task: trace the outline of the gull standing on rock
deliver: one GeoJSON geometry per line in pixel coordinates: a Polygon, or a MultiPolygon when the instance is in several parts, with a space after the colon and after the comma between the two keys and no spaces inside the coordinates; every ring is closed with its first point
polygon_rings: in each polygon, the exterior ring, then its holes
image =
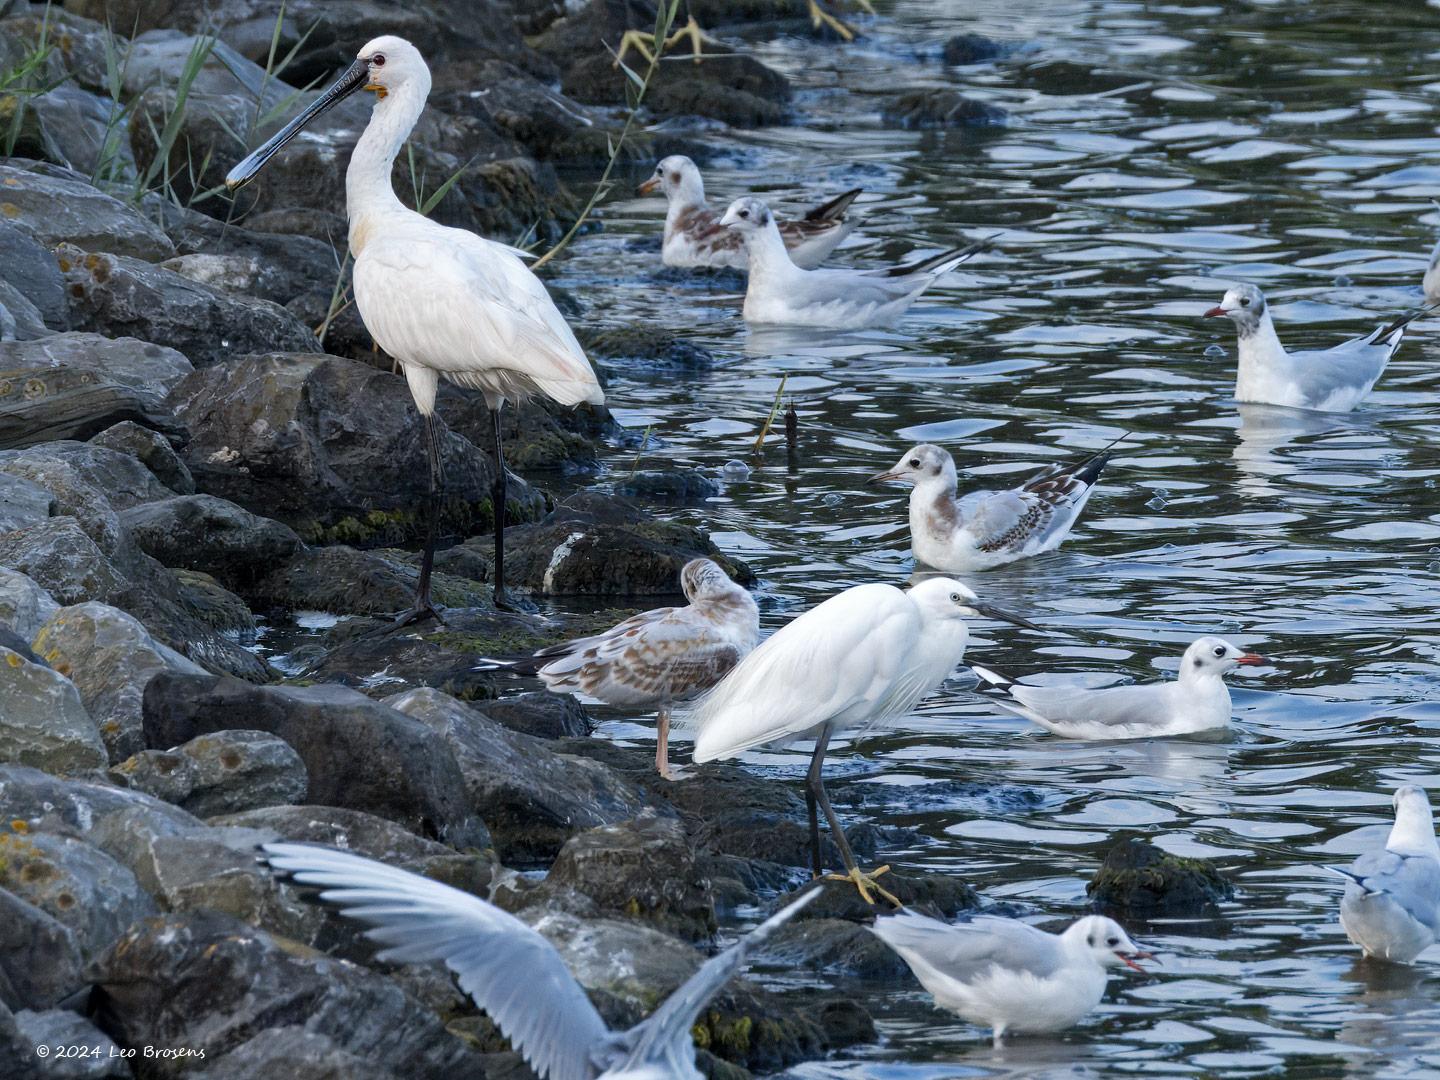
{"type": "MultiPolygon", "coordinates": [[[[702,176],[692,160],[682,155],[673,155],[660,160],[652,176],[640,184],[637,191],[644,196],[659,188],[668,199],[661,258],[666,266],[679,268],[720,267],[744,270],[749,266],[744,244],[737,232],[720,225],[721,213],[707,206],[702,176]]],[[[816,267],[854,230],[855,222],[847,217],[848,209],[863,189],[854,188],[794,219],[777,219],[778,230],[795,265],[806,269],[816,267]]]]}
{"type": "Polygon", "coordinates": [[[376,959],[397,963],[444,962],[461,987],[490,1018],[541,1080],[702,1080],[690,1031],[703,1007],[740,968],[748,952],[820,895],[815,889],[780,910],[732,947],[707,961],[647,1018],[624,1032],[611,1031],[549,942],[519,919],[469,893],[353,854],[307,844],[275,843],[262,846],[270,866],[291,876],[298,884],[323,887],[320,899],[341,906],[341,914],[374,925],[366,936],[387,946],[376,959]]]}
{"type": "Polygon", "coordinates": [[[901,956],[938,1005],[975,1024],[993,1029],[993,1040],[998,1046],[1007,1032],[1051,1033],[1073,1026],[1101,1002],[1108,980],[1108,969],[1122,964],[1143,973],[1137,961],[1154,957],[1138,947],[1114,920],[1096,915],[1081,918],[1059,935],[1050,934],[1015,919],[980,916],[954,926],[911,911],[877,919],[870,929],[901,956]]]}
{"type": "Polygon", "coordinates": [[[1204,312],[1206,317],[1229,317],[1238,332],[1238,367],[1235,400],[1326,412],[1352,411],[1370,392],[1404,338],[1407,325],[1427,309],[1410,312],[1366,336],[1353,339],[1328,349],[1288,353],[1277,335],[1265,297],[1259,288],[1248,283],[1229,288],[1219,305],[1204,312]]]}
{"type": "Polygon", "coordinates": [[[1047,467],[1017,488],[1002,491],[978,490],[956,499],[957,473],[952,455],[937,445],[921,444],[908,451],[893,469],[870,478],[870,483],[897,482],[911,485],[909,512],[912,552],[919,563],[944,572],[978,571],[1059,548],[1075,524],[1112,454],[1108,449],[1083,461],[1047,467]]]}
{"type": "Polygon", "coordinates": [[[731,203],[720,223],[736,231],[745,243],[749,274],[743,313],[747,322],[840,329],[856,329],[893,321],[903,314],[934,282],[973,255],[990,247],[989,240],[952,250],[903,266],[870,270],[839,269],[804,270],[791,259],[773,214],[762,200],[747,196],[731,203]]]}
{"type": "Polygon", "coordinates": [[[525,659],[488,661],[481,667],[500,668],[537,676],[555,693],[581,693],[610,705],[640,708],[658,706],[656,768],[665,779],[678,779],[668,762],[668,737],[672,704],[711,688],[757,646],[759,631],[758,607],[749,591],[732,581],[715,561],[702,558],[687,563],[681,573],[681,587],[690,605],[652,609],[625,620],[605,632],[544,648],[525,659]]]}
{"type": "Polygon", "coordinates": [[[360,88],[377,94],[372,115],[351,156],[345,179],[356,306],[374,341],[401,364],[425,429],[429,461],[429,513],[415,606],[398,619],[399,626],[437,615],[429,592],[443,480],[440,444],[434,412],[439,377],[483,392],[491,417],[496,474],[492,493],[495,545],[493,584],[496,606],[509,610],[512,606],[505,589],[503,536],[506,501],[506,471],[501,441],[500,416],[503,405],[542,395],[562,405],[603,404],[605,398],[585,354],[539,279],[526,267],[515,250],[463,230],[443,226],[402,205],[391,185],[391,166],[425,107],[432,75],[418,49],[399,37],[381,36],[364,45],[354,63],[302,113],[230,171],[225,182],[232,192],[251,180],[308,123],[360,88]]]}
{"type": "Polygon", "coordinates": [[[868,904],[872,888],[897,906],[900,902],[873,881],[886,867],[869,874],[860,871],[823,787],[822,769],[829,742],[837,732],[865,729],[907,712],[948,677],[963,658],[970,634],[965,618],[986,615],[1038,630],[1034,624],[981,603],[971,590],[954,579],[934,578],[917,583],[908,593],[885,584],[866,584],[847,589],[793,620],[760,645],[698,703],[688,720],[697,730],[693,761],[700,763],[729,758],[756,747],[813,737],[815,744],[806,780],[813,871],[822,873],[817,806],[823,812],[847,873],[836,880],[851,880],[868,904]]]}
{"type": "Polygon", "coordinates": [[[1349,939],[1367,955],[1406,965],[1440,939],[1440,846],[1437,842],[1431,808],[1426,792],[1418,786],[1404,785],[1393,796],[1395,820],[1383,850],[1360,855],[1349,869],[1327,867],[1348,881],[1341,904],[1340,921],[1349,939]]]}
{"type": "Polygon", "coordinates": [[[1220,638],[1207,635],[1190,644],[1183,655],[1177,680],[1172,682],[1093,689],[1075,686],[1023,686],[986,668],[972,665],[973,670],[985,681],[1007,693],[1008,700],[998,700],[1002,708],[1029,719],[1057,735],[1081,740],[1118,740],[1186,735],[1228,728],[1232,712],[1231,697],[1223,676],[1236,667],[1266,664],[1264,657],[1246,651],[1220,638]]]}

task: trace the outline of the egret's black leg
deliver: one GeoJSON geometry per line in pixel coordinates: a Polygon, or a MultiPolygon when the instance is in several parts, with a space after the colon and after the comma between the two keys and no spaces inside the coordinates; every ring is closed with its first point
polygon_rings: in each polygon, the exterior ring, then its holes
{"type": "Polygon", "coordinates": [[[422,421],[427,447],[429,478],[426,531],[415,600],[413,607],[396,618],[394,628],[405,627],[430,617],[443,622],[433,603],[431,595],[431,583],[443,488],[443,468],[437,421],[433,414],[422,414],[422,421]]]}
{"type": "MultiPolygon", "coordinates": [[[[832,875],[833,879],[853,882],[865,903],[874,904],[869,890],[874,890],[898,908],[903,906],[897,898],[877,884],[874,878],[887,871],[889,866],[879,868],[872,873],[865,873],[859,869],[840,823],[830,803],[823,785],[823,759],[833,732],[828,723],[821,730],[807,775],[807,793],[823,812],[847,872],[843,875],[832,875]]],[[[812,838],[815,858],[818,864],[818,826],[812,838]]]]}
{"type": "Polygon", "coordinates": [[[818,878],[824,871],[821,849],[817,808],[817,801],[814,790],[821,785],[821,771],[824,753],[828,745],[829,737],[828,731],[817,742],[807,776],[805,793],[809,822],[813,876],[818,878]]]}

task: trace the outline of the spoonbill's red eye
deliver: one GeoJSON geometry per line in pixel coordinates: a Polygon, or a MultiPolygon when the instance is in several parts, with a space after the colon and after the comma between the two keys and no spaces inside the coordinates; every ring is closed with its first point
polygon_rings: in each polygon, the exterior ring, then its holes
{"type": "Polygon", "coordinates": [[[382,54],[374,54],[371,59],[370,63],[376,67],[383,67],[385,63],[385,56],[382,54]]]}

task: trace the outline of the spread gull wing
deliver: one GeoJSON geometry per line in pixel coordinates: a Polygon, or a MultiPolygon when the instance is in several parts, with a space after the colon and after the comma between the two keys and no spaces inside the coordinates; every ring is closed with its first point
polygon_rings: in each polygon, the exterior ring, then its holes
{"type": "Polygon", "coordinates": [[[847,713],[887,699],[919,627],[919,616],[912,602],[899,590],[887,585],[872,584],[852,588],[832,597],[780,629],[745,658],[716,688],[704,697],[686,719],[686,726],[698,728],[694,758],[700,764],[768,743],[797,737],[826,721],[844,718],[847,713]],[[804,688],[791,694],[763,688],[804,688]]]}
{"type": "Polygon", "coordinates": [[[388,947],[377,956],[383,960],[404,963],[441,960],[455,974],[462,989],[486,1012],[538,1075],[555,1080],[585,1080],[594,1075],[591,1056],[610,1032],[553,947],[528,925],[479,898],[434,881],[348,853],[304,844],[277,843],[263,845],[268,863],[303,884],[323,887],[321,899],[341,906],[342,914],[374,925],[366,935],[388,947]]]}
{"type": "Polygon", "coordinates": [[[1044,978],[1056,974],[1064,965],[1064,955],[1058,938],[1016,920],[981,915],[968,922],[952,925],[912,912],[902,912],[895,915],[877,918],[872,931],[902,956],[914,955],[927,965],[960,982],[968,984],[995,968],[1044,978]]]}

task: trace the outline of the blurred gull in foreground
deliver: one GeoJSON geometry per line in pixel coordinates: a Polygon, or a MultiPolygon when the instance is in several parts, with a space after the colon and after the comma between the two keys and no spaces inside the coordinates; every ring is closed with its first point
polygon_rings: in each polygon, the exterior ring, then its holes
{"type": "Polygon", "coordinates": [[[940,447],[924,443],[909,450],[894,468],[871,478],[871,482],[897,482],[912,485],[909,507],[912,552],[918,562],[944,572],[977,571],[1056,549],[1066,539],[1088,501],[1099,476],[1112,455],[1108,449],[1083,461],[1046,467],[1017,488],[1002,491],[978,490],[956,499],[957,472],[952,455],[940,447]]]}
{"type": "Polygon", "coordinates": [[[1136,960],[1150,959],[1114,920],[1096,915],[1083,917],[1057,936],[1013,919],[982,915],[954,926],[910,911],[876,919],[871,930],[902,957],[939,1007],[955,1012],[969,1022],[991,1028],[997,1045],[1008,1032],[1050,1033],[1072,1027],[1101,1002],[1108,980],[1108,969],[1123,964],[1143,973],[1136,960]]]}
{"type": "Polygon", "coordinates": [[[1002,690],[1009,698],[998,701],[1002,708],[1029,719],[1058,735],[1085,740],[1114,740],[1183,735],[1225,729],[1230,723],[1232,710],[1230,694],[1223,677],[1237,666],[1264,665],[1265,658],[1209,635],[1192,643],[1183,655],[1177,680],[1171,682],[1095,689],[1077,686],[1037,686],[1017,684],[993,671],[972,664],[973,669],[985,681],[1002,690]]]}
{"type": "Polygon", "coordinates": [[[935,281],[973,255],[992,246],[988,241],[950,250],[905,266],[868,270],[838,269],[803,270],[791,260],[772,213],[763,201],[753,198],[740,198],[730,205],[720,223],[735,230],[744,240],[748,257],[749,278],[743,311],[746,322],[842,329],[855,329],[892,321],[902,315],[935,281]]]}
{"type": "Polygon", "coordinates": [[[690,603],[684,607],[657,608],[633,616],[602,633],[547,647],[521,660],[486,660],[480,667],[539,676],[549,690],[559,693],[579,692],[610,705],[643,708],[658,706],[656,770],[667,779],[679,778],[668,764],[668,737],[672,705],[710,688],[756,647],[759,633],[758,607],[748,591],[734,582],[711,559],[694,559],[681,570],[681,587],[690,603]]]}
{"type": "Polygon", "coordinates": [[[838,731],[865,730],[909,710],[949,676],[965,654],[969,633],[965,618],[988,615],[1034,629],[1040,627],[982,604],[969,588],[950,578],[930,578],[904,592],[887,584],[866,584],[847,589],[793,620],[765,641],[699,702],[686,723],[698,728],[693,759],[699,763],[729,758],[753,748],[812,736],[816,741],[806,781],[814,873],[822,873],[817,808],[823,812],[847,872],[840,880],[852,880],[865,901],[872,904],[871,888],[899,907],[899,902],[873,880],[888,867],[868,874],[859,869],[825,791],[821,772],[829,741],[838,731]]]}
{"type": "Polygon", "coordinates": [[[1205,312],[1206,317],[1228,317],[1235,323],[1238,334],[1238,369],[1235,396],[1238,401],[1330,412],[1347,412],[1355,408],[1374,386],[1403,339],[1407,325],[1428,309],[1421,309],[1405,315],[1363,337],[1353,339],[1328,349],[1288,353],[1277,336],[1264,294],[1253,284],[1240,284],[1227,291],[1219,305],[1205,312]]]}
{"type": "Polygon", "coordinates": [[[748,951],[813,901],[820,891],[814,890],[786,906],[729,949],[710,959],[646,1019],[623,1033],[610,1030],[548,941],[520,920],[475,896],[431,880],[352,854],[304,844],[278,843],[263,845],[268,863],[303,885],[322,886],[321,899],[341,906],[341,914],[373,924],[367,936],[387,946],[376,958],[393,963],[443,962],[463,989],[490,1018],[542,1080],[700,1080],[690,1029],[709,1000],[739,969],[748,951]]]}
{"type": "MultiPolygon", "coordinates": [[[[668,201],[662,250],[663,264],[673,267],[723,267],[745,270],[749,263],[741,235],[720,224],[721,213],[706,204],[703,179],[692,159],[678,154],[661,159],[653,175],[639,185],[638,192],[645,195],[661,188],[668,201]]],[[[777,219],[778,231],[794,263],[801,268],[816,268],[854,230],[855,220],[847,215],[851,205],[863,189],[855,188],[813,208],[798,219],[777,219]]]]}
{"type": "Polygon", "coordinates": [[[1383,850],[1360,855],[1348,870],[1328,867],[1348,881],[1339,917],[1349,939],[1368,955],[1399,963],[1411,963],[1421,952],[1440,939],[1440,846],[1436,839],[1431,808],[1426,792],[1413,784],[1399,787],[1393,798],[1395,821],[1383,850]]]}

